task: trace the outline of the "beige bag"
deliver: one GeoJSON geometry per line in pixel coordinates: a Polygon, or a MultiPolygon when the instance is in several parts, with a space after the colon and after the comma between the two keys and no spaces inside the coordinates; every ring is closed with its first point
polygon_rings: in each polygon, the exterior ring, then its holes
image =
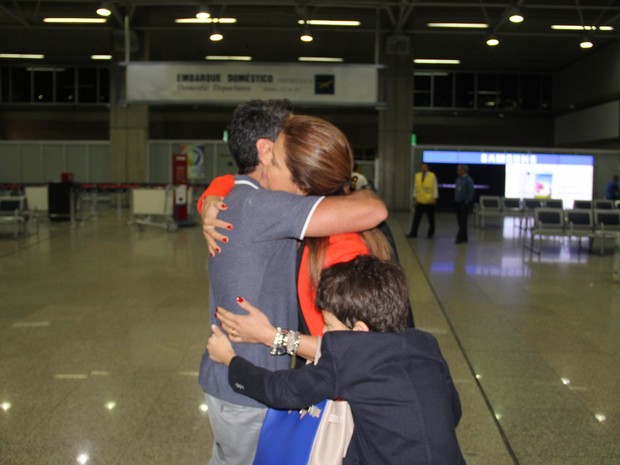
{"type": "Polygon", "coordinates": [[[308,463],[310,465],[340,465],[347,451],[353,432],[353,420],[349,404],[345,401],[340,401],[328,400],[325,406],[325,412],[318,428],[308,463]]]}
{"type": "MultiPolygon", "coordinates": [[[[353,433],[354,425],[349,403],[341,400],[328,400],[325,406],[325,411],[318,428],[308,463],[310,465],[340,465],[347,451],[353,433]]],[[[314,364],[317,364],[321,354],[321,346],[322,338],[318,337],[317,348],[315,356],[314,364]]]]}

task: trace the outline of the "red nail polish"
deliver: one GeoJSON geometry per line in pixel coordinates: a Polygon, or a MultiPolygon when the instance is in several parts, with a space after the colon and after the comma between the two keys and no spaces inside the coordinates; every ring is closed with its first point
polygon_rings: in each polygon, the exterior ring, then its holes
{"type": "Polygon", "coordinates": [[[220,248],[216,248],[215,251],[216,253],[220,253],[221,252],[220,248]]]}
{"type": "Polygon", "coordinates": [[[228,238],[224,237],[222,238],[222,242],[227,243],[228,243],[228,238]]]}
{"type": "Polygon", "coordinates": [[[226,204],[222,203],[222,209],[227,209],[228,207],[226,204]]]}
{"type": "Polygon", "coordinates": [[[244,302],[244,299],[241,297],[239,296],[236,298],[237,302],[242,303],[244,302]]]}
{"type": "Polygon", "coordinates": [[[227,225],[226,228],[227,230],[231,230],[233,229],[232,225],[227,225]]]}
{"type": "Polygon", "coordinates": [[[209,254],[212,258],[213,257],[216,255],[212,252],[209,252],[209,254]]]}

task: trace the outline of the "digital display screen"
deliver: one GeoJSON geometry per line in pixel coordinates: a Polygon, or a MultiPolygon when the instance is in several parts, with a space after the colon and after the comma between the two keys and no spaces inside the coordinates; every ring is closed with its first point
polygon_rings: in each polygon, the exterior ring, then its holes
{"type": "Polygon", "coordinates": [[[584,154],[546,154],[524,153],[474,152],[426,150],[423,153],[423,162],[430,164],[447,164],[455,167],[449,171],[455,172],[457,164],[478,165],[485,166],[470,166],[470,175],[477,185],[476,171],[481,174],[501,171],[488,169],[492,167],[503,168],[504,179],[485,179],[489,187],[489,192],[480,192],[479,195],[502,195],[506,197],[519,198],[562,199],[565,208],[571,208],[574,200],[591,200],[593,191],[594,156],[584,154]]]}

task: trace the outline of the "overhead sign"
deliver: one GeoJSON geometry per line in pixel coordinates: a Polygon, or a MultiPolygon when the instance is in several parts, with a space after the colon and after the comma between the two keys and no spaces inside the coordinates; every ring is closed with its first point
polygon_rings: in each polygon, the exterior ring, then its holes
{"type": "Polygon", "coordinates": [[[238,103],[254,99],[288,99],[297,104],[311,104],[357,106],[375,106],[378,102],[378,71],[380,67],[371,65],[273,64],[233,63],[218,64],[206,63],[132,62],[127,65],[126,80],[127,102],[144,103],[238,103]]]}

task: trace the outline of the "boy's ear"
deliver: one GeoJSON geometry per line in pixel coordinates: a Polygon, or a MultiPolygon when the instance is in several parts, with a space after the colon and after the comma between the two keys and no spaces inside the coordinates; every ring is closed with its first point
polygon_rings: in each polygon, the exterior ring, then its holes
{"type": "Polygon", "coordinates": [[[356,331],[369,332],[370,330],[368,326],[365,322],[359,320],[355,322],[352,328],[353,331],[356,331]]]}

